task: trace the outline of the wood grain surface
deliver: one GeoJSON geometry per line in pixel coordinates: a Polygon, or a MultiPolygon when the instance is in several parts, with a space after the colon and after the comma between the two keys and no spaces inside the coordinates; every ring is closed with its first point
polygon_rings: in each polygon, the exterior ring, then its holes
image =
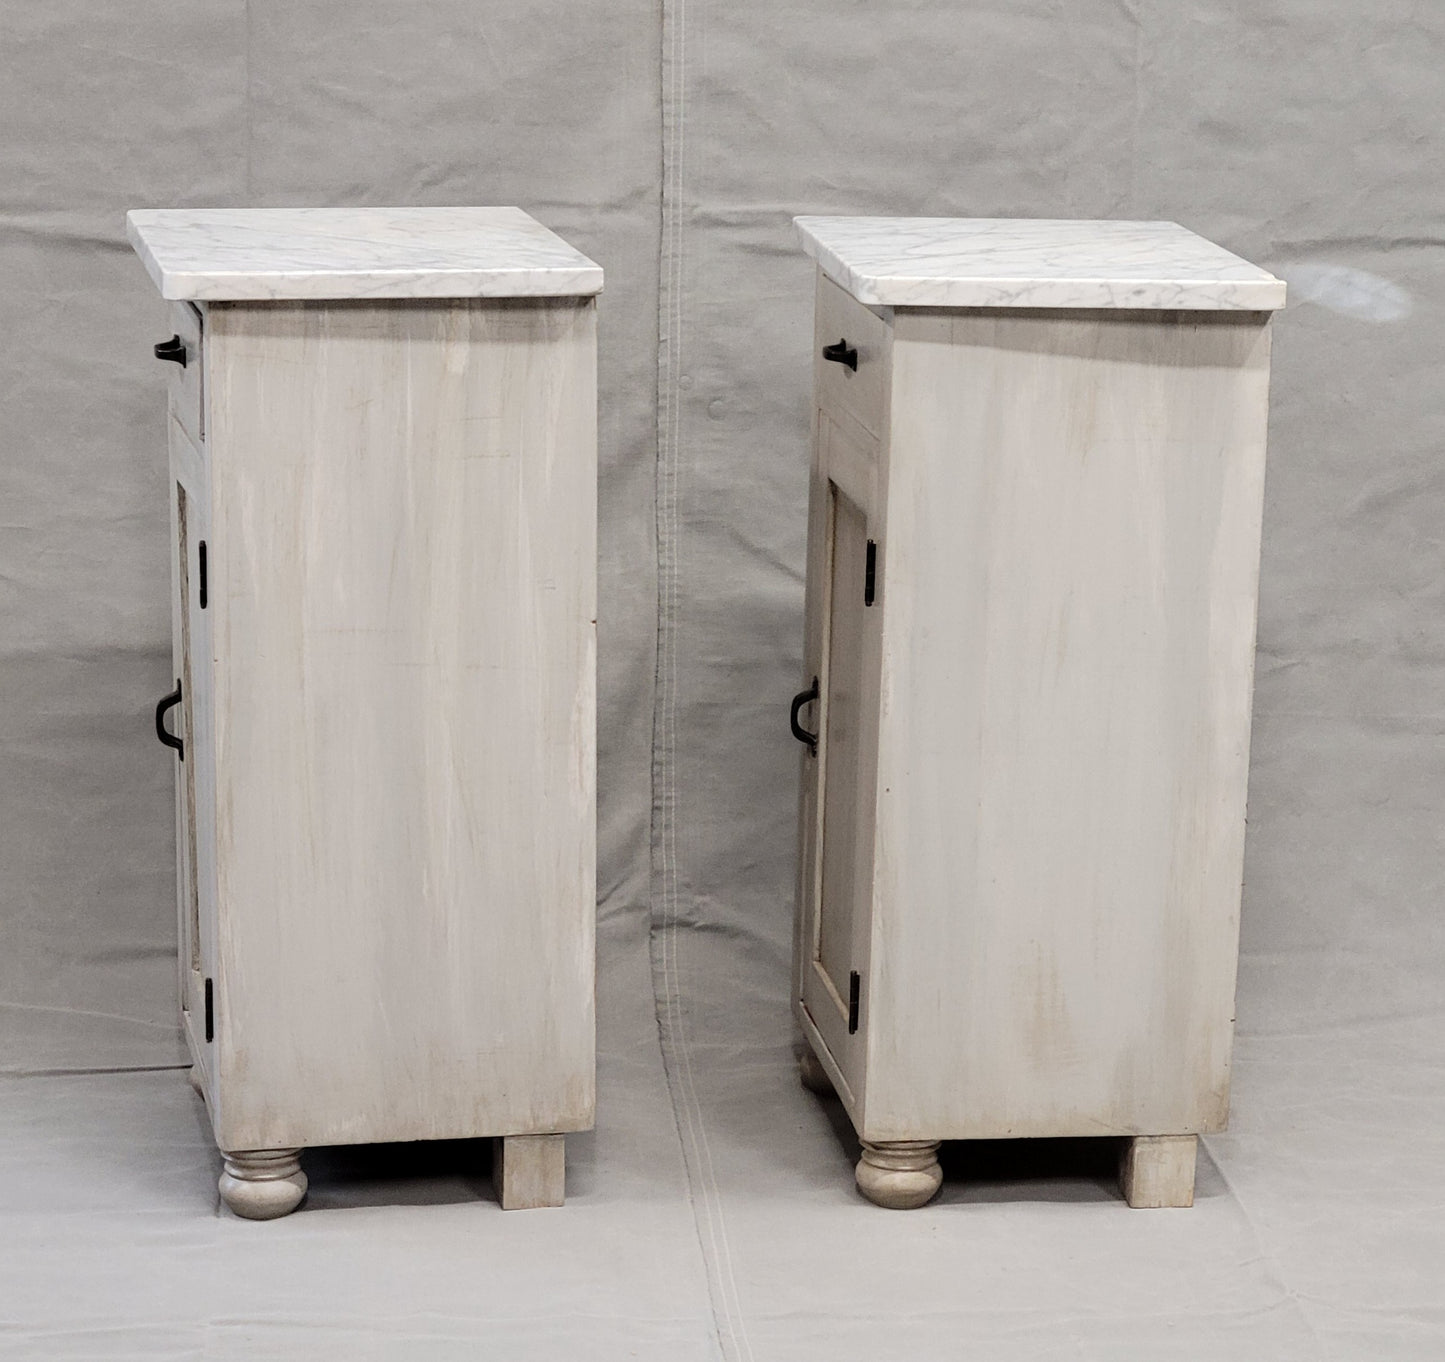
{"type": "Polygon", "coordinates": [[[875,895],[867,1082],[861,1133],[867,1140],[1104,1133],[1169,1134],[1216,1130],[1226,1123],[1241,882],[1266,422],[1269,334],[1265,314],[900,312],[895,316],[875,895]]]}
{"type": "Polygon", "coordinates": [[[589,298],[522,301],[213,305],[208,309],[209,449],[213,505],[210,588],[215,667],[216,849],[219,934],[217,972],[218,1143],[229,1149],[567,1131],[591,1126],[594,1106],[595,580],[595,304],[589,298]]]}

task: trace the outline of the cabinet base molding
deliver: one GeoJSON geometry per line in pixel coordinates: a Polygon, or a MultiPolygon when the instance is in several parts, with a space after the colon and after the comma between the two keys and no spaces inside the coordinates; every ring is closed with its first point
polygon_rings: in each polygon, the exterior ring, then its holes
{"type": "Polygon", "coordinates": [[[942,1173],[937,1157],[940,1141],[906,1141],[871,1143],[864,1141],[855,1176],[858,1189],[870,1201],[889,1209],[913,1209],[925,1205],[940,1190],[942,1173]]]}
{"type": "Polygon", "coordinates": [[[307,1192],[308,1180],[299,1163],[300,1149],[292,1148],[266,1151],[223,1151],[224,1166],[218,1185],[220,1193],[227,1206],[239,1217],[254,1220],[269,1220],[284,1216],[295,1210],[307,1192]]]}
{"type": "Polygon", "coordinates": [[[1173,1135],[1169,1136],[1136,1136],[1126,1141],[1120,1160],[1120,1178],[1122,1194],[1131,1208],[1189,1207],[1193,1205],[1196,1162],[1197,1135],[1173,1135]]]}
{"type": "Polygon", "coordinates": [[[493,1184],[500,1206],[505,1210],[559,1207],[565,1203],[565,1136],[561,1134],[501,1136],[493,1141],[493,1184]]]}
{"type": "Polygon", "coordinates": [[[799,1061],[799,1078],[803,1087],[820,1096],[831,1097],[835,1095],[835,1087],[825,1068],[809,1044],[805,1043],[799,1061]]]}

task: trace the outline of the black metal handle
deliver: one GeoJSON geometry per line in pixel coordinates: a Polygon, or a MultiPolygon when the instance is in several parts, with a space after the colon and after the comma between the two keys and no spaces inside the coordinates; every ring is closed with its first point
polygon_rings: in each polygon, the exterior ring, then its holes
{"type": "Polygon", "coordinates": [[[154,354],[157,359],[179,363],[185,369],[187,362],[187,353],[185,345],[177,333],[168,340],[154,345],[154,354]]]}
{"type": "Polygon", "coordinates": [[[844,365],[856,372],[858,365],[858,352],[856,347],[849,347],[845,337],[835,344],[825,345],[822,350],[822,357],[827,361],[836,362],[844,365]]]}
{"type": "Polygon", "coordinates": [[[157,704],[155,712],[155,722],[156,734],[161,743],[178,751],[181,760],[184,761],[184,743],[181,738],[173,735],[166,729],[164,722],[166,713],[182,700],[182,682],[177,678],[175,690],[161,699],[157,704]]]}
{"type": "Polygon", "coordinates": [[[804,730],[799,721],[802,708],[820,697],[818,677],[814,677],[810,689],[799,693],[792,700],[790,715],[790,725],[793,736],[808,747],[810,755],[816,756],[817,748],[817,735],[804,730]]]}

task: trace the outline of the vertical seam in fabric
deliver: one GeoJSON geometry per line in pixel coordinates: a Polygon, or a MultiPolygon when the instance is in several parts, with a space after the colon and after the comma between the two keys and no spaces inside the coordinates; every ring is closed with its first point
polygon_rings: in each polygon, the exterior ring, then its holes
{"type": "Polygon", "coordinates": [[[254,62],[254,22],[250,0],[243,0],[244,48],[244,197],[243,202],[248,205],[253,202],[254,116],[255,103],[253,82],[254,62]]]}
{"type": "Polygon", "coordinates": [[[657,410],[656,533],[658,600],[653,746],[652,853],[650,933],[654,996],[664,1068],[683,1155],[695,1227],[706,1270],[716,1339],[724,1357],[750,1362],[753,1354],[746,1334],[703,1114],[693,1078],[691,1048],[681,994],[678,953],[681,931],[677,852],[676,728],[679,549],[677,486],[682,434],[681,374],[683,306],[687,0],[663,0],[661,12],[661,217],[659,271],[659,336],[657,410]]]}
{"type": "Polygon", "coordinates": [[[1143,70],[1145,55],[1145,39],[1142,0],[1124,0],[1124,8],[1134,26],[1133,79],[1133,103],[1130,138],[1128,197],[1126,211],[1132,214],[1138,210],[1141,155],[1141,143],[1144,113],[1143,98],[1143,70]]]}

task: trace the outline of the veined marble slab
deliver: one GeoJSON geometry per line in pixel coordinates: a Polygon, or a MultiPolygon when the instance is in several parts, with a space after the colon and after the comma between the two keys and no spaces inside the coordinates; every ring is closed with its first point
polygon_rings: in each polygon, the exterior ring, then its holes
{"type": "Polygon", "coordinates": [[[127,215],[127,235],[165,299],[206,301],[496,297],[594,295],[603,289],[603,269],[517,207],[356,208],[131,210],[127,215]]]}
{"type": "Polygon", "coordinates": [[[1171,221],[837,217],[804,216],[794,219],[805,250],[829,276],[864,304],[901,307],[1100,308],[1212,310],[1276,310],[1285,304],[1285,282],[1171,221]]]}

